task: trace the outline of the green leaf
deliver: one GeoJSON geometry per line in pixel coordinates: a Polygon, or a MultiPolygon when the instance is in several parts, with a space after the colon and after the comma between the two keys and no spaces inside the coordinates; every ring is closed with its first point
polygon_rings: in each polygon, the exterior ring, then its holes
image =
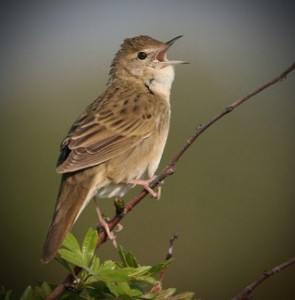
{"type": "Polygon", "coordinates": [[[21,300],[33,300],[34,298],[34,292],[32,287],[30,286],[28,286],[25,290],[20,299],[21,300]]]}
{"type": "Polygon", "coordinates": [[[65,291],[67,292],[64,292],[60,298],[57,299],[61,300],[85,300],[85,298],[75,293],[69,291],[65,291]]]}
{"type": "Polygon", "coordinates": [[[123,267],[131,267],[136,268],[140,265],[139,264],[137,260],[134,255],[130,252],[126,250],[121,246],[119,248],[119,255],[123,265],[123,267]]]}
{"type": "MultiPolygon", "coordinates": [[[[157,300],[163,300],[165,299],[170,300],[190,300],[194,299],[194,293],[190,292],[184,292],[177,295],[174,295],[176,291],[176,289],[174,288],[168,288],[170,289],[162,290],[156,293],[156,297],[152,299],[157,300]]],[[[146,299],[145,295],[141,298],[146,299]]],[[[151,298],[146,298],[149,299],[151,298]]]]}
{"type": "Polygon", "coordinates": [[[7,292],[4,286],[1,286],[1,288],[0,299],[7,300],[15,300],[19,299],[13,291],[14,290],[8,290],[7,292]]]}
{"type": "MultiPolygon", "coordinates": [[[[79,300],[86,299],[90,300],[99,299],[103,300],[112,299],[133,300],[137,299],[168,300],[191,300],[194,294],[186,292],[175,296],[175,289],[171,289],[146,292],[154,286],[160,283],[154,276],[166,268],[172,261],[172,259],[163,262],[153,266],[141,266],[133,254],[120,246],[119,253],[121,264],[110,260],[101,263],[99,258],[94,253],[97,245],[98,235],[96,229],[90,228],[87,232],[80,247],[78,241],[72,234],[68,234],[62,248],[58,250],[59,255],[58,260],[68,269],[73,273],[73,265],[79,266],[83,269],[79,275],[72,274],[77,280],[76,288],[80,291],[74,294],[71,290],[63,294],[61,300],[79,300]]],[[[21,300],[43,300],[42,295],[48,295],[52,289],[46,282],[39,288],[31,290],[34,294],[30,295],[30,289],[26,290],[28,297],[21,300]],[[33,296],[36,298],[29,298],[33,296]]],[[[5,299],[8,300],[16,300],[14,299],[5,299]]]]}
{"type": "Polygon", "coordinates": [[[92,260],[92,262],[90,268],[94,274],[97,274],[100,266],[100,261],[99,257],[95,256],[94,256],[92,260]]]}
{"type": "Polygon", "coordinates": [[[181,293],[173,297],[173,300],[189,300],[194,299],[195,294],[192,292],[185,292],[181,293]]]}
{"type": "Polygon", "coordinates": [[[65,259],[60,256],[56,256],[55,259],[66,268],[69,273],[74,277],[76,277],[76,276],[73,265],[65,259]]]}
{"type": "Polygon", "coordinates": [[[126,282],[122,282],[124,283],[119,283],[118,286],[119,287],[121,291],[120,290],[120,295],[129,296],[133,298],[131,299],[135,299],[132,297],[137,297],[143,294],[142,293],[142,292],[136,289],[130,288],[129,284],[126,282]]]}
{"type": "Polygon", "coordinates": [[[66,236],[65,240],[64,238],[63,247],[64,247],[74,252],[81,253],[81,250],[79,244],[77,240],[72,233],[69,232],[66,236]]]}
{"type": "Polygon", "coordinates": [[[89,284],[85,287],[85,290],[89,295],[90,296],[94,297],[94,299],[106,299],[113,298],[113,296],[110,292],[105,282],[101,281],[97,281],[89,284]]]}
{"type": "Polygon", "coordinates": [[[103,262],[103,264],[101,264],[100,269],[101,270],[113,270],[117,269],[117,264],[113,261],[109,260],[105,260],[107,261],[103,262]]]}
{"type": "Polygon", "coordinates": [[[158,280],[153,277],[149,276],[139,276],[141,277],[137,277],[136,280],[138,281],[142,281],[149,284],[154,285],[158,284],[159,282],[158,280]]]}
{"type": "Polygon", "coordinates": [[[112,294],[116,297],[120,299],[129,300],[134,300],[136,296],[137,297],[138,297],[142,295],[142,292],[136,289],[134,289],[130,288],[129,284],[126,282],[119,283],[109,282],[107,285],[112,294]]]}
{"type": "Polygon", "coordinates": [[[173,262],[173,259],[168,259],[170,260],[165,260],[165,261],[159,264],[152,266],[150,272],[153,275],[160,273],[163,270],[170,264],[173,262]]]}
{"type": "Polygon", "coordinates": [[[62,248],[58,250],[59,255],[64,259],[72,264],[83,268],[87,268],[87,267],[84,263],[81,253],[74,252],[70,250],[63,248],[62,248]]]}
{"type": "Polygon", "coordinates": [[[41,285],[40,290],[42,292],[42,296],[47,296],[52,292],[52,288],[50,286],[47,282],[43,282],[41,285]]]}
{"type": "Polygon", "coordinates": [[[135,277],[144,275],[149,272],[152,267],[150,266],[140,266],[142,267],[134,268],[129,268],[130,272],[129,276],[135,277]]]}
{"type": "Polygon", "coordinates": [[[169,288],[165,290],[161,290],[156,298],[157,300],[170,298],[172,296],[175,294],[176,290],[175,288],[169,288]]]}
{"type": "Polygon", "coordinates": [[[33,288],[34,296],[33,298],[34,300],[39,299],[46,299],[48,295],[53,291],[47,282],[44,282],[40,285],[42,286],[37,286],[33,288]]]}
{"type": "Polygon", "coordinates": [[[149,292],[145,294],[140,297],[140,299],[144,299],[149,300],[155,299],[155,294],[151,292],[149,292]]]}
{"type": "Polygon", "coordinates": [[[94,252],[96,249],[97,242],[98,238],[98,235],[96,230],[90,227],[83,241],[82,246],[82,258],[85,264],[85,265],[89,265],[90,262],[94,254],[94,252]]]}
{"type": "Polygon", "coordinates": [[[107,270],[100,270],[97,277],[102,280],[103,280],[107,282],[122,282],[127,281],[130,279],[127,271],[123,269],[111,270],[105,269],[107,270]]]}

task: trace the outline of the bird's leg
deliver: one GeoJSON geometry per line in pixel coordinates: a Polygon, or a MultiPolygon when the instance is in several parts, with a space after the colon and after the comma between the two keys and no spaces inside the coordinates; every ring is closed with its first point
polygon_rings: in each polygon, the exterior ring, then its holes
{"type": "Polygon", "coordinates": [[[96,212],[98,216],[100,226],[103,227],[107,235],[112,242],[115,247],[116,248],[117,248],[117,244],[115,235],[110,231],[108,224],[104,218],[97,204],[95,198],[94,200],[96,212]]]}
{"type": "MultiPolygon", "coordinates": [[[[134,179],[127,182],[131,184],[141,185],[151,196],[157,200],[159,200],[161,196],[161,186],[158,186],[157,188],[157,192],[155,192],[151,187],[150,189],[149,184],[158,176],[154,175],[151,179],[143,180],[145,179],[134,179]]],[[[162,185],[162,182],[161,183],[162,185]]]]}

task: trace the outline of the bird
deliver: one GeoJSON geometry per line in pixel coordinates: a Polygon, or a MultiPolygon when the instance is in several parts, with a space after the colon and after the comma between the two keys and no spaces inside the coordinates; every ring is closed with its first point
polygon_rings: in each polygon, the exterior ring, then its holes
{"type": "MultiPolygon", "coordinates": [[[[112,61],[105,91],[85,109],[73,124],[61,144],[56,171],[61,174],[61,181],[58,193],[54,212],[44,245],[41,259],[42,263],[48,263],[56,254],[64,239],[85,207],[92,199],[101,198],[123,197],[128,190],[137,185],[143,186],[151,195],[158,196],[149,186],[161,159],[166,142],[170,124],[170,92],[174,76],[174,66],[188,62],[177,60],[168,60],[166,53],[174,42],[183,36],[178,36],[164,43],[146,35],[141,35],[125,39],[112,61]]],[[[111,238],[108,227],[97,206],[99,221],[111,238]]]]}

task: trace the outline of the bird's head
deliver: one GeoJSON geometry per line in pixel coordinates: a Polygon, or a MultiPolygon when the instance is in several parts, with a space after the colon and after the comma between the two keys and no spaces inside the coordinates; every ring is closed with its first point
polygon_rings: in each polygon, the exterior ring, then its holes
{"type": "Polygon", "coordinates": [[[167,52],[174,42],[182,36],[178,36],[167,42],[162,42],[145,35],[141,35],[133,38],[128,38],[124,40],[112,63],[110,73],[111,79],[119,79],[128,80],[128,78],[141,80],[145,81],[162,76],[165,77],[171,77],[171,82],[173,81],[174,75],[174,65],[187,63],[187,62],[176,60],[168,60],[167,56],[167,52]]]}

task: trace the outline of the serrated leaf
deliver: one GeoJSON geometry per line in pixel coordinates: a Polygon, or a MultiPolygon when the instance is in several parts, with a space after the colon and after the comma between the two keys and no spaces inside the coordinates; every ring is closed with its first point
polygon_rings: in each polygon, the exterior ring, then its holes
{"type": "Polygon", "coordinates": [[[74,252],[81,253],[81,250],[79,244],[77,240],[71,232],[69,232],[66,236],[66,237],[63,242],[63,247],[64,247],[74,252]]]}
{"type": "Polygon", "coordinates": [[[127,281],[130,279],[127,271],[123,269],[111,270],[105,269],[107,270],[100,270],[97,277],[107,282],[122,282],[127,281]]]}
{"type": "Polygon", "coordinates": [[[149,272],[152,267],[150,266],[140,266],[142,267],[132,268],[128,269],[130,273],[129,272],[129,276],[136,277],[136,276],[140,276],[144,275],[149,272]]]}
{"type": "Polygon", "coordinates": [[[18,299],[13,291],[11,290],[6,291],[4,287],[2,285],[1,290],[0,299],[9,300],[13,300],[18,299]]]}
{"type": "Polygon", "coordinates": [[[100,261],[99,257],[95,256],[94,256],[92,260],[92,262],[90,268],[94,274],[97,274],[100,266],[100,261]]]}
{"type": "Polygon", "coordinates": [[[134,255],[130,252],[126,250],[121,246],[119,248],[119,255],[123,265],[123,267],[131,267],[136,268],[140,265],[139,264],[137,260],[134,255]]]}
{"type": "Polygon", "coordinates": [[[170,264],[173,262],[173,259],[168,259],[170,260],[165,260],[165,261],[159,264],[157,264],[151,267],[150,273],[154,275],[159,273],[163,270],[170,264]]]}
{"type": "Polygon", "coordinates": [[[169,289],[162,290],[160,291],[155,299],[158,300],[167,299],[174,295],[176,291],[176,289],[174,288],[167,288],[169,289]]]}
{"type": "Polygon", "coordinates": [[[140,297],[140,299],[144,299],[149,300],[155,299],[155,294],[151,292],[149,292],[145,294],[140,297]]]}
{"type": "MultiPolygon", "coordinates": [[[[194,293],[192,292],[185,292],[175,295],[176,289],[172,288],[168,288],[170,289],[162,290],[156,293],[156,297],[152,299],[157,300],[166,300],[164,299],[171,300],[190,300],[194,299],[194,293]]],[[[142,299],[146,299],[145,294],[142,298],[142,299]]],[[[150,297],[150,293],[146,295],[150,297]]],[[[146,298],[149,299],[151,298],[146,298]]]]}
{"type": "Polygon", "coordinates": [[[101,281],[94,281],[96,282],[92,282],[85,287],[85,289],[88,293],[88,294],[96,299],[106,299],[113,298],[113,297],[108,288],[105,282],[101,281]]]}
{"type": "Polygon", "coordinates": [[[193,299],[195,294],[192,292],[185,292],[181,293],[173,297],[172,300],[189,300],[193,299]]]}
{"type": "Polygon", "coordinates": [[[41,285],[40,290],[41,288],[42,294],[43,296],[47,296],[52,292],[52,288],[50,286],[47,282],[43,282],[41,285]]]}
{"type": "Polygon", "coordinates": [[[120,290],[120,289],[116,283],[112,282],[107,282],[107,284],[106,282],[107,286],[112,294],[113,294],[117,297],[119,296],[120,290]]]}
{"type": "Polygon", "coordinates": [[[119,246],[119,252],[118,250],[119,256],[120,257],[123,267],[128,267],[128,265],[126,257],[126,250],[121,246],[119,246]]]}
{"type": "Polygon", "coordinates": [[[117,268],[117,264],[113,261],[109,260],[107,260],[100,266],[100,270],[115,270],[117,268]]]}
{"type": "Polygon", "coordinates": [[[76,253],[70,250],[63,248],[62,248],[58,250],[58,254],[64,259],[70,263],[83,268],[87,268],[87,266],[85,265],[81,255],[81,253],[76,253]]]}
{"type": "Polygon", "coordinates": [[[23,293],[20,299],[21,300],[33,300],[34,298],[33,299],[34,293],[33,288],[30,286],[28,286],[23,293]]]}
{"type": "Polygon", "coordinates": [[[138,297],[142,294],[140,290],[130,288],[130,287],[127,282],[118,283],[110,282],[106,284],[107,285],[112,294],[115,295],[116,298],[127,300],[134,300],[136,296],[137,297],[138,297]]]}
{"type": "Polygon", "coordinates": [[[94,254],[95,249],[96,251],[96,246],[98,238],[98,235],[96,230],[90,227],[83,241],[82,246],[82,258],[85,264],[85,265],[89,265],[90,262],[94,254]]]}
{"type": "Polygon", "coordinates": [[[33,293],[34,295],[33,299],[35,300],[40,299],[46,299],[48,295],[53,291],[47,282],[44,282],[40,285],[42,286],[37,286],[33,288],[33,293]]]}
{"type": "Polygon", "coordinates": [[[120,294],[120,295],[129,296],[133,298],[131,299],[135,299],[132,297],[137,297],[143,294],[142,293],[142,292],[136,289],[130,288],[129,284],[126,282],[122,282],[124,283],[119,283],[118,286],[119,286],[121,291],[120,294]]]}
{"type": "Polygon", "coordinates": [[[159,282],[158,280],[151,276],[139,276],[141,277],[137,277],[136,280],[145,282],[149,284],[154,285],[158,284],[159,282]]]}
{"type": "Polygon", "coordinates": [[[61,300],[85,300],[85,298],[81,296],[78,295],[78,294],[68,291],[66,291],[66,292],[62,294],[62,296],[58,299],[61,300]]]}

